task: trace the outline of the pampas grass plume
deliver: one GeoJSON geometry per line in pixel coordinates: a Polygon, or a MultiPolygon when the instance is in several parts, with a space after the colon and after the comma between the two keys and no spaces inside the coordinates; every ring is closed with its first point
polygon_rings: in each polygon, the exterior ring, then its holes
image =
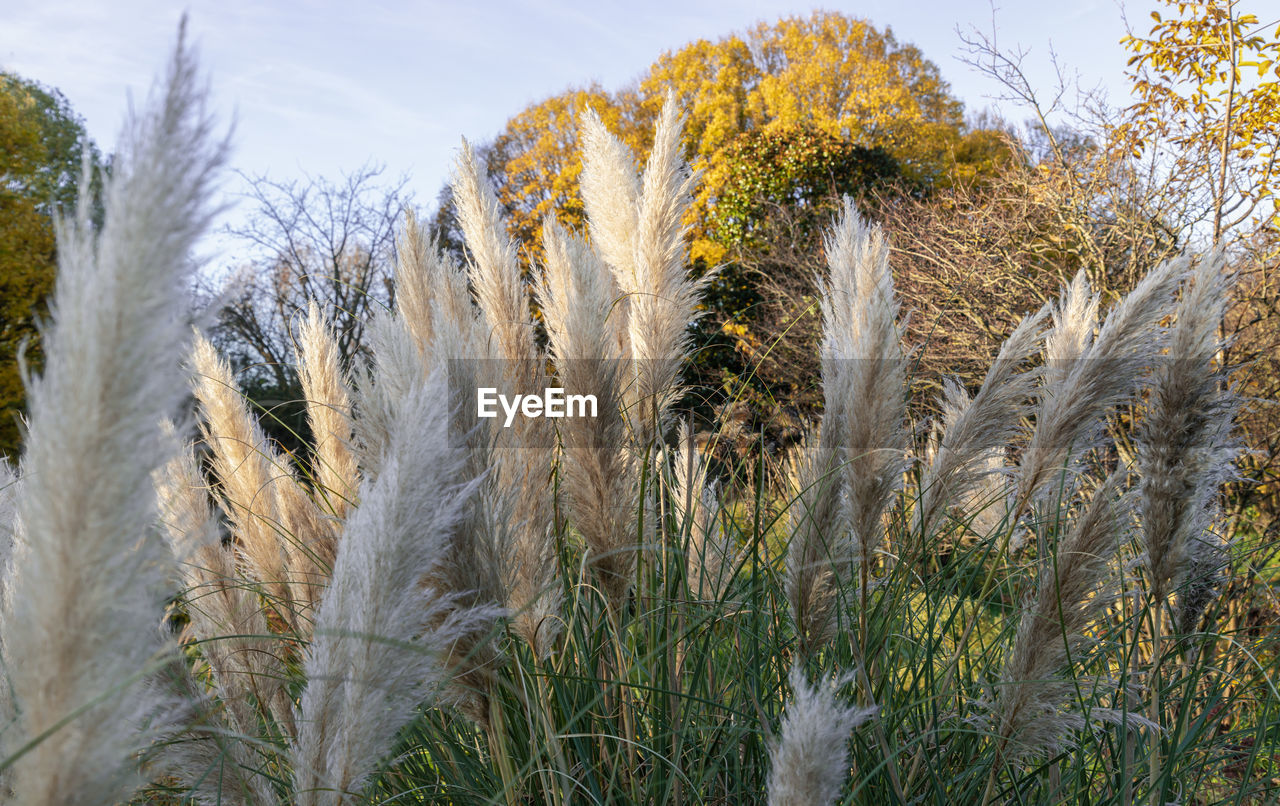
{"type": "Polygon", "coordinates": [[[792,696],[786,707],[779,737],[771,750],[767,802],[771,806],[821,806],[835,801],[850,773],[848,742],[852,731],[860,724],[874,717],[878,710],[874,707],[857,708],[844,705],[837,699],[836,691],[844,681],[838,678],[812,686],[798,667],[793,667],[790,674],[792,696]]]}
{"type": "Polygon", "coordinates": [[[820,281],[823,336],[821,348],[824,408],[823,433],[837,448],[848,509],[848,526],[852,531],[852,548],[860,568],[863,586],[867,584],[874,557],[885,537],[881,517],[901,479],[906,453],[906,383],[901,330],[897,322],[898,305],[889,267],[889,246],[880,228],[865,221],[847,197],[825,244],[828,272],[820,281]]]}
{"type": "MultiPolygon", "coordinates": [[[[993,707],[993,723],[1003,759],[1016,762],[1027,757],[1053,753],[1065,746],[1070,732],[1086,726],[1082,714],[1065,710],[1083,679],[1064,673],[1070,663],[1077,663],[1087,640],[1085,629],[1115,597],[1116,589],[1106,583],[1115,565],[1118,547],[1133,505],[1132,494],[1120,493],[1124,471],[1119,471],[1101,485],[1083,507],[1052,555],[1041,559],[1035,587],[1022,609],[1012,648],[1003,671],[993,707]]],[[[1096,707],[1089,712],[1092,719],[1109,720],[1118,714],[1096,707]]],[[[1132,726],[1151,724],[1131,713],[1126,716],[1132,726]]]]}
{"type": "Polygon", "coordinates": [[[914,515],[913,531],[923,539],[946,506],[961,503],[992,474],[991,459],[1016,437],[1034,392],[1037,372],[1016,373],[1040,343],[1042,326],[1047,310],[1024,319],[1002,345],[979,390],[972,398],[955,382],[948,381],[944,386],[942,437],[922,476],[919,499],[914,515]]]}
{"type": "Polygon", "coordinates": [[[339,518],[345,515],[358,490],[359,482],[356,458],[352,451],[351,397],[340,361],[338,346],[316,303],[312,301],[300,328],[298,357],[299,375],[306,404],[307,417],[315,445],[313,468],[317,496],[326,502],[328,511],[339,518]]]}
{"type": "Polygon", "coordinates": [[[356,802],[380,763],[391,752],[398,731],[415,717],[417,704],[445,682],[445,658],[451,645],[463,635],[485,629],[498,612],[494,607],[453,608],[452,598],[427,583],[442,561],[453,531],[463,522],[468,499],[476,490],[476,481],[463,478],[464,458],[447,437],[447,388],[438,374],[402,398],[378,477],[370,484],[346,522],[330,587],[317,615],[316,634],[303,663],[307,686],[301,701],[293,760],[299,805],[356,802]]]}
{"type": "Polygon", "coordinates": [[[182,32],[164,80],[143,110],[126,123],[105,190],[105,224],[98,234],[91,223],[88,177],[83,178],[76,218],[57,227],[59,270],[46,345],[46,369],[29,387],[30,425],[22,468],[24,484],[17,507],[24,531],[13,555],[12,574],[2,622],[5,666],[19,724],[4,734],[3,758],[28,745],[11,767],[12,803],[23,804],[114,803],[128,801],[139,782],[134,754],[174,715],[165,698],[142,680],[170,651],[158,632],[173,562],[156,526],[157,510],[151,475],[167,461],[170,442],[162,437],[159,423],[176,412],[183,394],[181,362],[188,336],[183,314],[194,265],[189,253],[211,220],[210,192],[226,148],[214,140],[196,64],[182,32]]]}
{"type": "Polygon", "coordinates": [[[1170,332],[1167,358],[1157,366],[1148,409],[1135,435],[1141,483],[1140,511],[1150,588],[1157,602],[1184,580],[1193,549],[1203,547],[1197,541],[1210,530],[1214,511],[1213,500],[1221,484],[1231,476],[1235,447],[1229,438],[1235,402],[1230,393],[1220,387],[1221,377],[1212,364],[1223,343],[1217,332],[1229,300],[1230,276],[1224,272],[1224,254],[1217,250],[1199,261],[1177,307],[1176,318],[1170,332]]]}
{"type": "Polygon", "coordinates": [[[1094,304],[1081,277],[1068,288],[1055,316],[1055,330],[1048,338],[1050,369],[1042,388],[1035,425],[1019,466],[1017,498],[1020,509],[1051,492],[1066,500],[1076,485],[1074,467],[1080,456],[1096,445],[1102,433],[1107,411],[1140,389],[1150,366],[1162,345],[1159,321],[1169,313],[1171,301],[1188,269],[1188,258],[1179,258],[1165,262],[1144,276],[1129,294],[1111,309],[1094,339],[1087,339],[1094,304]]]}

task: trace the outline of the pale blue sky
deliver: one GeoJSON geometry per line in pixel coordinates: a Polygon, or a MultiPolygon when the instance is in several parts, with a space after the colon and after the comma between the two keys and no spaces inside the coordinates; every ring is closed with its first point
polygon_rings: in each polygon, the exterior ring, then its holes
{"type": "MultiPolygon", "coordinates": [[[[140,99],[163,62],[184,8],[190,12],[190,28],[211,78],[215,102],[224,120],[236,119],[232,166],[285,179],[303,172],[330,177],[372,159],[387,165],[390,174],[407,173],[419,202],[430,205],[463,136],[482,142],[530,101],[594,80],[613,90],[635,79],[660,53],[697,38],[715,39],[759,21],[812,11],[814,4],[789,0],[677,0],[637,1],[510,0],[471,3],[302,0],[269,2],[242,0],[72,2],[68,0],[1,0],[0,66],[61,89],[85,118],[91,135],[109,151],[131,92],[140,99]]],[[[1053,81],[1050,47],[1087,88],[1100,85],[1118,102],[1125,93],[1122,8],[1116,0],[1002,0],[993,17],[1001,45],[1029,48],[1025,66],[1034,83],[1049,91],[1053,81]]],[[[992,30],[993,10],[988,0],[867,0],[820,3],[819,7],[863,17],[914,44],[938,66],[968,111],[990,106],[997,88],[956,59],[961,47],[956,28],[992,30]]],[[[1155,0],[1127,0],[1124,12],[1144,32],[1155,0]]],[[[1023,113],[1005,108],[1006,116],[1021,120],[1023,113]]]]}

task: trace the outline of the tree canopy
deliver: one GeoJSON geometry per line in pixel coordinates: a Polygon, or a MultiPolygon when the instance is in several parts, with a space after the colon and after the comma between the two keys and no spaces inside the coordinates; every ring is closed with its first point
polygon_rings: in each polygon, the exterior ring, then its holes
{"type": "MultiPolygon", "coordinates": [[[[20,422],[25,396],[19,366],[20,352],[30,367],[39,370],[42,360],[37,322],[45,309],[45,301],[53,287],[56,263],[53,216],[73,210],[86,153],[95,178],[102,163],[101,155],[86,135],[83,123],[62,93],[9,73],[0,73],[0,455],[17,455],[20,442],[20,422]]],[[[94,180],[94,191],[101,184],[94,180]]]]}
{"type": "Polygon", "coordinates": [[[714,41],[699,40],[662,55],[632,86],[611,92],[597,85],[572,89],[530,105],[512,118],[487,150],[489,170],[510,218],[513,234],[536,243],[544,216],[554,213],[563,224],[576,228],[583,218],[577,183],[581,167],[577,139],[579,116],[589,106],[631,147],[639,162],[647,158],[651,126],[668,94],[675,94],[686,114],[685,148],[695,168],[705,171],[693,209],[695,256],[713,257],[716,251],[709,240],[709,216],[730,183],[738,181],[727,169],[744,133],[787,134],[804,128],[852,146],[880,150],[894,160],[905,180],[928,186],[948,183],[992,163],[993,140],[974,136],[964,125],[961,105],[938,70],[915,46],[898,42],[892,31],[835,12],[815,12],[812,16],[786,18],[714,41]]]}

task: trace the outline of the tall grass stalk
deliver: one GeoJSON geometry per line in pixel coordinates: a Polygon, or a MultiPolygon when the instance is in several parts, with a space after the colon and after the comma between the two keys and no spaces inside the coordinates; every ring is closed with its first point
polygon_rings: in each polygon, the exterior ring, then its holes
{"type": "Polygon", "coordinates": [[[448,593],[424,583],[439,566],[450,543],[450,533],[464,524],[467,498],[475,492],[476,482],[461,476],[465,465],[461,452],[449,445],[447,426],[437,415],[448,403],[447,389],[440,376],[430,376],[422,387],[412,390],[402,402],[378,479],[367,488],[358,507],[347,520],[329,586],[316,618],[316,634],[306,653],[303,670],[307,685],[299,704],[298,731],[291,756],[299,804],[332,804],[357,802],[382,760],[392,753],[397,733],[416,718],[416,707],[448,681],[447,657],[450,646],[464,634],[486,631],[498,611],[495,606],[457,608],[448,593]]]}
{"type": "MultiPolygon", "coordinates": [[[[1162,683],[1164,617],[1168,595],[1176,588],[1185,601],[1203,600],[1204,577],[1191,577],[1200,556],[1213,545],[1203,537],[1211,532],[1215,510],[1214,501],[1223,482],[1231,477],[1236,448],[1230,436],[1235,403],[1212,364],[1223,345],[1219,333],[1227,302],[1230,283],[1220,250],[1204,258],[1195,266],[1189,287],[1184,290],[1169,337],[1167,360],[1157,368],[1145,417],[1135,436],[1138,468],[1141,475],[1141,509],[1151,624],[1152,659],[1149,672],[1150,718],[1156,725],[1164,725],[1164,711],[1160,702],[1162,683]]],[[[1150,757],[1151,804],[1163,803],[1163,765],[1159,738],[1153,736],[1150,757]]]]}
{"type": "Polygon", "coordinates": [[[300,327],[298,357],[299,376],[306,405],[307,420],[315,445],[312,472],[315,488],[328,513],[339,519],[346,516],[359,485],[356,456],[352,451],[351,396],[339,356],[339,347],[317,305],[312,302],[300,327]]]}
{"type": "MultiPolygon", "coordinates": [[[[550,652],[559,623],[559,589],[555,582],[554,545],[550,525],[552,514],[550,475],[553,445],[549,419],[520,417],[510,431],[495,425],[492,435],[493,479],[511,505],[512,523],[499,553],[507,606],[520,633],[538,655],[550,652]]],[[[546,388],[544,365],[534,343],[528,293],[516,259],[516,246],[507,234],[498,201],[470,145],[465,142],[452,181],[459,219],[471,257],[467,272],[488,338],[488,356],[500,360],[503,386],[508,389],[529,390],[546,388]]]]}
{"type": "Polygon", "coordinates": [[[176,415],[184,391],[181,362],[188,337],[183,315],[194,265],[189,252],[214,215],[209,199],[225,151],[205,110],[205,90],[186,40],[181,35],[164,76],[143,108],[126,122],[104,193],[105,222],[100,233],[93,228],[87,168],[75,217],[58,225],[59,272],[46,339],[46,370],[29,384],[30,423],[22,463],[22,493],[16,504],[21,526],[13,552],[0,626],[6,676],[16,718],[0,739],[5,789],[12,803],[63,804],[128,800],[143,779],[135,756],[181,715],[180,705],[147,679],[174,654],[159,628],[172,567],[168,549],[156,526],[157,506],[150,476],[167,462],[171,443],[161,435],[160,420],[176,415]]]}
{"type": "Polygon", "coordinates": [[[889,246],[881,230],[863,219],[848,197],[825,243],[828,272],[821,285],[823,330],[821,347],[824,397],[823,431],[834,443],[841,480],[845,521],[858,574],[859,638],[865,649],[867,638],[867,600],[873,569],[886,538],[883,516],[901,482],[906,460],[906,367],[903,359],[902,332],[897,321],[898,306],[889,265],[889,246]]]}

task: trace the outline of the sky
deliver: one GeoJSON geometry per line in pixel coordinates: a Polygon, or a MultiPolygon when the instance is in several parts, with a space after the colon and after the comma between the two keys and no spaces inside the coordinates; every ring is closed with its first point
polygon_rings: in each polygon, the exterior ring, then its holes
{"type": "MultiPolygon", "coordinates": [[[[1101,88],[1117,104],[1125,98],[1124,18],[1144,33],[1157,0],[990,1],[986,0],[872,0],[815,4],[785,0],[593,0],[499,0],[391,2],[380,0],[192,0],[182,3],[153,0],[0,0],[0,68],[62,90],[101,148],[110,152],[131,96],[138,104],[167,58],[184,8],[189,15],[189,29],[211,81],[214,108],[222,122],[234,122],[232,168],[285,181],[305,175],[335,178],[370,162],[386,165],[387,176],[405,175],[418,204],[431,206],[463,138],[485,142],[526,105],[570,87],[596,82],[611,91],[631,83],[663,52],[700,38],[715,40],[758,22],[809,13],[817,7],[865,18],[919,48],[939,68],[969,112],[995,107],[1010,120],[1023,120],[1025,112],[998,100],[1000,87],[963,62],[960,32],[994,32],[1000,48],[1026,50],[1023,66],[1033,85],[1049,94],[1056,83],[1054,61],[1085,89],[1101,88]]],[[[245,204],[235,205],[244,184],[233,175],[224,185],[230,220],[246,213],[245,204]]]]}

